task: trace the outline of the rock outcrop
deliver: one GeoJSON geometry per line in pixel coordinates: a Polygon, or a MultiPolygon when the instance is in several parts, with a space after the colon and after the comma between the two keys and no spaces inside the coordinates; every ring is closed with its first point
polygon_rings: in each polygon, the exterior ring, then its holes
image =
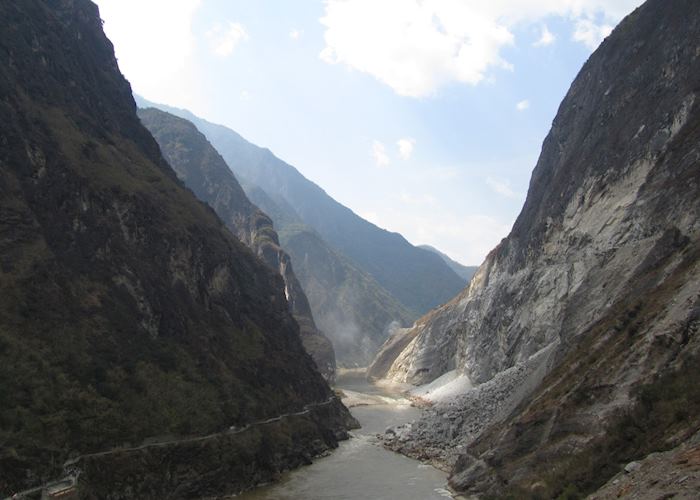
{"type": "Polygon", "coordinates": [[[589,492],[635,456],[678,444],[700,426],[697,415],[679,409],[676,420],[667,413],[671,407],[697,408],[687,369],[696,362],[700,346],[697,334],[700,282],[700,4],[691,0],[650,0],[623,21],[584,65],[559,109],[532,176],[527,200],[510,234],[488,256],[468,286],[458,297],[419,320],[415,327],[390,340],[370,371],[373,376],[423,385],[456,368],[477,384],[485,384],[507,369],[528,364],[534,376],[523,381],[510,414],[497,414],[496,424],[477,436],[459,431],[452,437],[468,449],[456,463],[450,483],[458,490],[478,494],[549,498],[571,489],[589,492]],[[624,432],[645,437],[638,447],[619,444],[624,432]],[[530,366],[534,355],[546,348],[554,350],[537,367],[530,366]],[[636,415],[633,430],[622,431],[625,412],[636,415]],[[664,390],[665,385],[685,390],[664,390]]]}
{"type": "Polygon", "coordinates": [[[210,434],[287,414],[292,416],[273,433],[235,434],[243,441],[238,448],[201,445],[180,453],[163,453],[146,462],[130,484],[121,483],[112,461],[115,455],[93,455],[80,477],[80,491],[99,490],[98,498],[161,498],[234,493],[338,444],[352,419],[325,382],[301,344],[298,326],[289,312],[282,279],[231,234],[214,212],[183,186],[160,153],[158,145],[138,119],[129,84],[119,72],[112,46],[104,35],[97,6],[86,0],[0,2],[0,303],[0,497],[60,477],[65,459],[106,450],[136,448],[145,441],[191,442],[185,439],[210,434]],[[187,474],[217,462],[216,474],[187,474]],[[306,409],[323,402],[324,419],[306,409]]]}
{"type": "Polygon", "coordinates": [[[319,371],[331,383],[335,376],[335,355],[332,344],[316,326],[307,297],[293,271],[290,257],[280,246],[278,236],[273,227],[272,220],[249,200],[232,172],[218,153],[191,122],[155,108],[140,109],[138,113],[142,122],[153,135],[166,159],[178,176],[197,197],[210,205],[233,233],[284,279],[285,293],[291,311],[299,324],[303,344],[316,363],[319,371]]]}

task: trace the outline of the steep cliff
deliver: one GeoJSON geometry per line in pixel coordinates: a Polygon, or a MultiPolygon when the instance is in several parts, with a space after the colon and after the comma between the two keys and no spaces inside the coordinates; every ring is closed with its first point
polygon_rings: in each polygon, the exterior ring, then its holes
{"type": "MultiPolygon", "coordinates": [[[[410,311],[353,260],[331,245],[299,216],[295,209],[279,192],[269,193],[247,178],[242,170],[233,170],[250,200],[270,216],[278,233],[282,247],[291,257],[295,272],[309,300],[314,319],[320,328],[332,340],[338,363],[342,366],[366,366],[387,337],[388,333],[395,325],[409,326],[418,316],[410,311]]],[[[259,163],[259,154],[264,150],[249,143],[228,128],[210,123],[185,110],[152,103],[137,96],[137,101],[141,107],[155,107],[190,121],[211,140],[218,138],[220,145],[237,145],[230,153],[239,166],[248,161],[259,163]]],[[[305,182],[310,183],[296,173],[305,182]]]]}
{"type": "Polygon", "coordinates": [[[104,36],[97,7],[87,0],[0,2],[0,344],[0,496],[60,476],[63,462],[70,457],[82,470],[80,486],[97,498],[154,498],[229,494],[271,478],[282,469],[308,461],[309,456],[336,445],[351,417],[336,399],[300,343],[298,327],[288,310],[283,281],[227,230],[213,211],[188,192],[162,157],[156,142],[139,121],[129,85],[119,72],[111,44],[104,36]],[[188,453],[177,453],[177,444],[138,449],[143,440],[174,441],[212,433],[206,442],[190,442],[188,453]],[[264,433],[253,423],[286,414],[274,432],[264,433]],[[77,458],[117,447],[122,451],[77,458]],[[222,432],[234,425],[240,432],[222,432]],[[217,466],[205,474],[208,463],[217,466]]]}
{"type": "Polygon", "coordinates": [[[532,176],[527,199],[510,235],[488,256],[466,289],[455,299],[418,321],[416,327],[399,333],[387,343],[372,367],[371,375],[417,384],[427,383],[455,368],[481,387],[476,401],[469,393],[442,404],[408,431],[408,441],[445,443],[453,451],[447,456],[435,447],[425,455],[452,463],[460,453],[451,482],[459,490],[483,494],[551,498],[568,491],[590,491],[619,469],[625,461],[681,442],[700,426],[696,409],[700,406],[692,381],[700,344],[697,337],[700,284],[700,3],[690,0],[650,0],[621,23],[584,65],[559,109],[532,176]],[[483,434],[485,422],[502,421],[483,434]]]}
{"type": "Polygon", "coordinates": [[[312,357],[323,376],[329,381],[333,381],[335,374],[335,354],[331,343],[316,326],[307,297],[294,273],[289,255],[280,247],[278,236],[269,217],[250,202],[234,175],[217,152],[191,122],[154,108],[140,109],[138,114],[142,122],[153,135],[166,159],[178,176],[195,194],[199,199],[209,204],[233,233],[271,267],[281,275],[285,284],[285,294],[291,311],[299,324],[303,345],[312,357]]]}

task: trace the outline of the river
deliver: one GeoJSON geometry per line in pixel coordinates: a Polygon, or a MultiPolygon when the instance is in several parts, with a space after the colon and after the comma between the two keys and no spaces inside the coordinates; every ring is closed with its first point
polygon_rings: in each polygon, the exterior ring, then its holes
{"type": "Polygon", "coordinates": [[[426,500],[442,500],[453,498],[446,489],[446,474],[432,467],[385,449],[376,441],[375,434],[383,432],[387,427],[414,420],[421,411],[408,405],[397,390],[373,385],[366,382],[362,373],[346,372],[339,375],[336,388],[344,391],[367,395],[382,403],[350,408],[351,412],[363,427],[354,431],[351,439],[343,442],[329,456],[317,459],[312,464],[284,474],[279,482],[246,493],[237,498],[245,500],[426,500]]]}

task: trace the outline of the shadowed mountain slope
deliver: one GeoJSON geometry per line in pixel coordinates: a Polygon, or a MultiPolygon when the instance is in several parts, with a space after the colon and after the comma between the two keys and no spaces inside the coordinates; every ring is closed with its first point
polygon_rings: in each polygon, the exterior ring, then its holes
{"type": "Polygon", "coordinates": [[[288,310],[283,281],[227,230],[216,214],[183,186],[161,155],[157,143],[139,121],[129,85],[120,74],[111,44],[104,36],[97,6],[86,0],[0,2],[0,180],[0,496],[59,477],[64,459],[88,453],[142,443],[146,439],[172,439],[216,432],[255,421],[319,406],[275,429],[225,435],[226,447],[215,437],[184,451],[176,445],[98,456],[81,461],[81,492],[101,498],[185,496],[230,494],[272,477],[282,469],[308,462],[308,457],[336,445],[351,417],[336,399],[301,345],[298,326],[288,310]]]}
{"type": "Polygon", "coordinates": [[[300,326],[302,339],[305,349],[310,353],[321,373],[327,380],[332,381],[335,375],[335,355],[331,343],[316,327],[307,298],[293,271],[290,258],[279,245],[279,240],[270,218],[250,202],[232,172],[218,153],[191,122],[154,108],[138,110],[140,119],[157,141],[165,157],[180,179],[203,201],[210,205],[233,233],[284,279],[286,297],[291,311],[300,326]]]}

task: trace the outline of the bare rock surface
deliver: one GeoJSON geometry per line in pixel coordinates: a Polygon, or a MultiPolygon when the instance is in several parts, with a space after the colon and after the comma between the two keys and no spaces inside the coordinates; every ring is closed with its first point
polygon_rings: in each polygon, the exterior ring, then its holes
{"type": "Polygon", "coordinates": [[[700,304],[700,3],[690,0],[649,0],[620,23],[584,65],[560,107],[531,178],[527,200],[509,235],[491,252],[463,292],[388,340],[368,371],[374,377],[422,386],[455,369],[481,387],[500,386],[476,398],[458,396],[453,402],[467,413],[478,413],[483,427],[455,423],[450,417],[433,419],[418,432],[412,429],[407,436],[425,436],[417,447],[441,458],[441,449],[455,441],[466,447],[455,463],[450,482],[455,489],[471,495],[547,498],[592,491],[632,460],[639,460],[651,451],[675,446],[700,427],[696,409],[698,400],[692,379],[700,350],[696,309],[700,304]],[[550,344],[556,347],[536,379],[525,377],[511,387],[511,377],[502,377],[550,344]]]}
{"type": "Polygon", "coordinates": [[[530,390],[540,382],[555,346],[553,345],[545,348],[526,361],[499,373],[490,381],[468,390],[463,394],[432,405],[428,395],[420,399],[428,404],[418,420],[387,430],[381,438],[386,447],[420,460],[427,461],[444,470],[451,470],[460,454],[466,451],[467,446],[491,424],[504,419],[513,409],[523,396],[522,392],[530,390]]]}

